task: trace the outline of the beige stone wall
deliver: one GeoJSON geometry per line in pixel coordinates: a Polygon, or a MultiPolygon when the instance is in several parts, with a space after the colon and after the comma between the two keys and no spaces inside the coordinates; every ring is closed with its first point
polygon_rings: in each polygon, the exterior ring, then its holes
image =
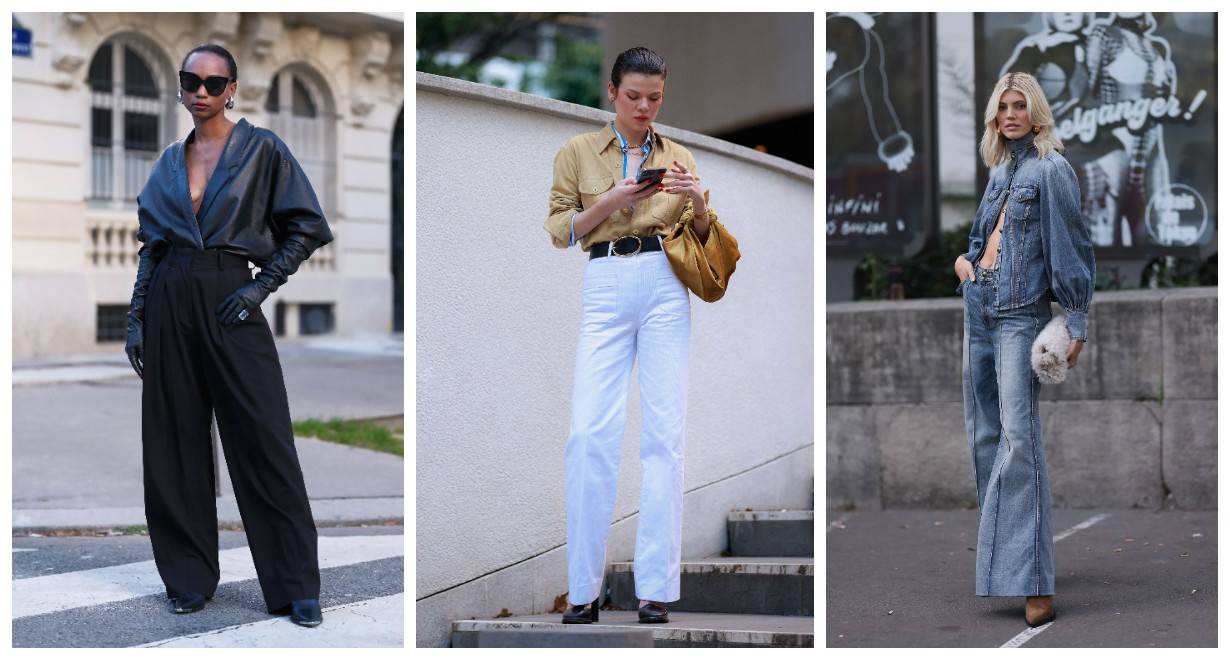
{"type": "MultiPolygon", "coordinates": [[[[89,64],[98,47],[117,34],[139,33],[167,73],[157,81],[174,94],[175,74],[184,53],[203,41],[218,42],[232,51],[239,64],[239,92],[230,119],[245,118],[255,125],[270,126],[264,105],[273,76],[288,66],[308,77],[321,89],[320,110],[329,117],[328,143],[335,173],[329,182],[314,182],[320,197],[334,200],[330,223],[336,238],[264,303],[269,319],[278,301],[288,302],[292,322],[296,302],[334,303],[337,335],[385,333],[391,331],[390,218],[390,161],[392,130],[404,102],[402,24],[366,15],[322,27],[310,15],[217,13],[131,14],[17,13],[16,18],[34,33],[33,56],[13,58],[13,228],[14,358],[117,351],[121,344],[95,342],[96,304],[128,304],[135,273],[136,204],[89,202],[91,175],[89,64]],[[93,229],[114,238],[101,246],[90,237],[93,229]],[[94,265],[95,250],[110,256],[109,263],[94,265]]],[[[182,138],[193,127],[189,114],[178,111],[169,132],[170,139],[182,138]]]]}

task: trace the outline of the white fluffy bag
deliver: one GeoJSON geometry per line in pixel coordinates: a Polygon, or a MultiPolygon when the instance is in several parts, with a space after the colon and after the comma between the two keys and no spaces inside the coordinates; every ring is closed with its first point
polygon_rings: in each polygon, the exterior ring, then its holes
{"type": "Polygon", "coordinates": [[[1047,384],[1058,384],[1064,381],[1068,372],[1067,353],[1071,338],[1066,326],[1066,315],[1060,315],[1052,318],[1037,336],[1032,346],[1031,355],[1031,364],[1040,381],[1047,384]]]}

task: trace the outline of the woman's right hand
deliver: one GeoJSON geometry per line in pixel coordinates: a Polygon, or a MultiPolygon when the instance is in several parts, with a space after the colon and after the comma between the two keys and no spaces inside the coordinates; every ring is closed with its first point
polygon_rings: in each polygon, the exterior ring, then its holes
{"type": "Polygon", "coordinates": [[[143,345],[143,320],[135,318],[131,313],[127,320],[127,334],[125,350],[131,365],[139,377],[143,379],[144,356],[143,345]]]}
{"type": "Polygon", "coordinates": [[[643,182],[638,184],[635,177],[629,177],[617,183],[602,196],[614,208],[625,208],[650,197],[660,191],[656,184],[650,185],[645,191],[637,192],[641,187],[647,185],[643,182]]]}
{"type": "Polygon", "coordinates": [[[972,279],[974,269],[972,264],[966,259],[963,254],[956,259],[954,266],[954,270],[960,280],[972,279]]]}

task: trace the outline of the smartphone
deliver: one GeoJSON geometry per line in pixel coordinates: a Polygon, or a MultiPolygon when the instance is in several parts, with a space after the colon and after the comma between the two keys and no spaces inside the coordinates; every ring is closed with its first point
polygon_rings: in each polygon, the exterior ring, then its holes
{"type": "Polygon", "coordinates": [[[648,182],[648,184],[637,190],[638,193],[661,182],[668,168],[644,169],[637,178],[637,183],[648,182]]]}

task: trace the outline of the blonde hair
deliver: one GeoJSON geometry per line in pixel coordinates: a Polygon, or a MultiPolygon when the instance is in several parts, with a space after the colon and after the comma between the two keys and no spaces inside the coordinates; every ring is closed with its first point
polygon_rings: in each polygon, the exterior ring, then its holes
{"type": "Polygon", "coordinates": [[[990,169],[1009,159],[1008,139],[997,130],[997,116],[999,101],[1007,90],[1018,90],[1024,97],[1030,125],[1039,127],[1039,131],[1034,137],[1034,143],[1037,148],[1039,159],[1047,156],[1052,150],[1063,151],[1064,147],[1059,137],[1055,135],[1055,123],[1048,101],[1037,80],[1031,74],[1015,72],[1003,75],[996,84],[987,103],[984,115],[984,131],[980,141],[979,152],[986,167],[990,169]]]}

